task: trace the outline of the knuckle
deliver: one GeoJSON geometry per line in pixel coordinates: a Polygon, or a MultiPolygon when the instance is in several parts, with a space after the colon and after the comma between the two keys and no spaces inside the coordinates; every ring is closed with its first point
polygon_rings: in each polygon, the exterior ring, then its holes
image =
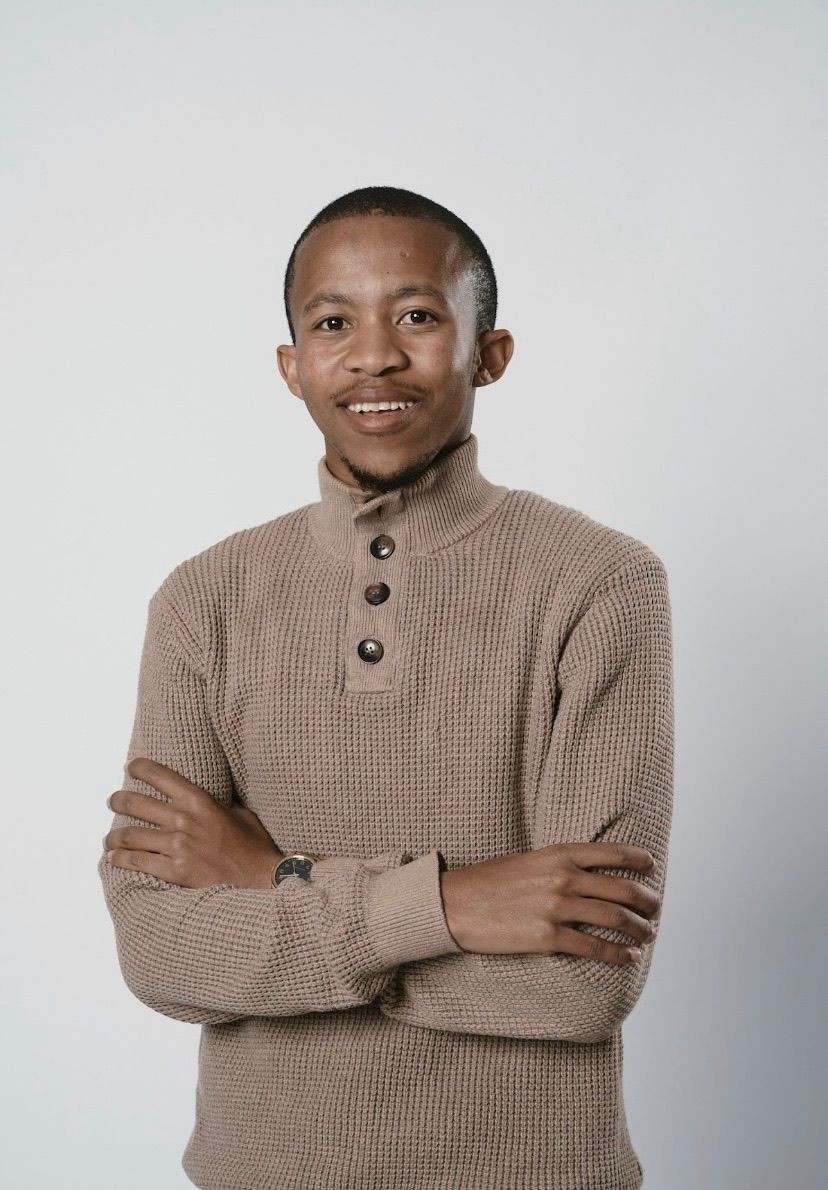
{"type": "Polygon", "coordinates": [[[541,941],[542,948],[549,953],[554,953],[559,949],[560,935],[560,931],[558,925],[554,922],[547,922],[541,941]]]}
{"type": "Polygon", "coordinates": [[[627,919],[622,931],[637,939],[645,939],[650,935],[650,928],[648,923],[637,914],[631,912],[626,915],[627,919]]]}
{"type": "Polygon", "coordinates": [[[600,938],[593,935],[589,935],[588,952],[588,956],[595,959],[599,959],[603,956],[605,948],[605,942],[600,938]]]}
{"type": "Polygon", "coordinates": [[[622,906],[617,906],[613,914],[613,925],[617,928],[624,930],[630,925],[633,916],[622,906]]]}
{"type": "Polygon", "coordinates": [[[169,840],[169,854],[175,861],[179,862],[183,861],[187,849],[186,844],[186,837],[179,833],[173,833],[169,840]]]}
{"type": "Polygon", "coordinates": [[[637,868],[643,864],[647,864],[651,862],[651,857],[649,853],[646,849],[636,845],[629,845],[626,849],[627,857],[631,867],[637,868]]]}
{"type": "Polygon", "coordinates": [[[189,866],[182,856],[173,856],[170,860],[170,865],[174,879],[170,882],[184,886],[188,885],[189,866]]]}
{"type": "Polygon", "coordinates": [[[555,868],[551,873],[548,879],[549,886],[554,894],[559,896],[565,893],[569,889],[570,874],[565,869],[559,868],[555,868]]]}

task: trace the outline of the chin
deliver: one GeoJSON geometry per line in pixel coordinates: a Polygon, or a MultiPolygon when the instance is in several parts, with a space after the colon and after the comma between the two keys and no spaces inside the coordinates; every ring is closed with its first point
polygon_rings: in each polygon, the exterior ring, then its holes
{"type": "Polygon", "coordinates": [[[433,450],[424,452],[415,446],[406,447],[402,443],[396,448],[378,443],[374,450],[366,451],[359,456],[349,452],[339,452],[360,487],[367,490],[387,491],[413,483],[423,472],[431,462],[435,454],[433,450]]]}

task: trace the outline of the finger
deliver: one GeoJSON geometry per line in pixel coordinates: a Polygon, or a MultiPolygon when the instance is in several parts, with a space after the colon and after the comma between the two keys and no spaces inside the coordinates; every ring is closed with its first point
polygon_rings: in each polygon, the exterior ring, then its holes
{"type": "Polygon", "coordinates": [[[169,832],[150,827],[129,826],[111,829],[103,839],[103,846],[105,850],[123,849],[143,851],[168,855],[171,836],[169,832]]]}
{"type": "Polygon", "coordinates": [[[564,926],[556,926],[553,947],[548,953],[566,953],[594,959],[616,965],[628,965],[635,962],[634,955],[637,949],[610,942],[595,936],[564,926]]]}
{"type": "Polygon", "coordinates": [[[152,823],[169,826],[171,821],[171,814],[170,803],[162,801],[156,797],[129,790],[121,789],[112,793],[107,800],[108,807],[115,813],[152,823]]]}
{"type": "Polygon", "coordinates": [[[125,869],[141,871],[170,883],[174,883],[171,862],[168,857],[157,853],[137,850],[116,848],[108,851],[106,857],[109,863],[113,866],[125,869]]]}
{"type": "Polygon", "coordinates": [[[646,848],[626,843],[607,843],[606,842],[566,844],[566,853],[575,863],[584,868],[599,867],[619,867],[641,872],[645,874],[651,872],[655,865],[654,857],[646,848]]]}
{"type": "Polygon", "coordinates": [[[555,921],[563,923],[589,924],[606,927],[629,935],[634,941],[645,943],[652,941],[655,931],[647,920],[623,906],[596,899],[576,897],[562,897],[555,903],[555,921]]]}
{"type": "Polygon", "coordinates": [[[237,801],[232,801],[227,805],[226,809],[233,813],[245,818],[256,818],[258,821],[258,816],[251,810],[242,803],[237,801]]]}
{"type": "Polygon", "coordinates": [[[148,784],[175,802],[180,802],[192,799],[194,795],[207,796],[203,790],[183,776],[167,766],[145,757],[137,757],[132,759],[126,767],[128,775],[148,784]]]}
{"type": "Polygon", "coordinates": [[[661,906],[661,901],[657,893],[641,882],[633,879],[609,875],[603,875],[585,870],[576,869],[569,873],[568,892],[585,897],[592,897],[627,905],[643,916],[652,919],[658,916],[661,906]]]}

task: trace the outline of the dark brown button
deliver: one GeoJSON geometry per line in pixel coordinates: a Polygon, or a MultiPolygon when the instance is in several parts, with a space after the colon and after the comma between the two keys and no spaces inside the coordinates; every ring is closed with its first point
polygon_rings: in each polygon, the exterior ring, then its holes
{"type": "Polygon", "coordinates": [[[357,650],[362,660],[370,663],[374,663],[380,660],[384,652],[382,644],[378,640],[371,638],[367,638],[358,643],[357,650]]]}
{"type": "Polygon", "coordinates": [[[390,587],[386,584],[381,582],[371,584],[365,588],[364,595],[365,599],[371,604],[376,605],[380,604],[387,600],[390,594],[390,587]]]}
{"type": "Polygon", "coordinates": [[[382,559],[386,558],[394,551],[395,543],[393,538],[385,534],[381,534],[373,539],[370,543],[370,552],[375,558],[382,559]]]}

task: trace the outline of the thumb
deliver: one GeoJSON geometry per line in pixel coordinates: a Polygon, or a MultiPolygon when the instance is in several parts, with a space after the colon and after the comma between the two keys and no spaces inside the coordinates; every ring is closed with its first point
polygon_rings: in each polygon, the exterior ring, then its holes
{"type": "Polygon", "coordinates": [[[230,812],[240,817],[253,818],[257,818],[253,811],[251,810],[239,801],[234,800],[230,802],[227,808],[230,812]]]}

